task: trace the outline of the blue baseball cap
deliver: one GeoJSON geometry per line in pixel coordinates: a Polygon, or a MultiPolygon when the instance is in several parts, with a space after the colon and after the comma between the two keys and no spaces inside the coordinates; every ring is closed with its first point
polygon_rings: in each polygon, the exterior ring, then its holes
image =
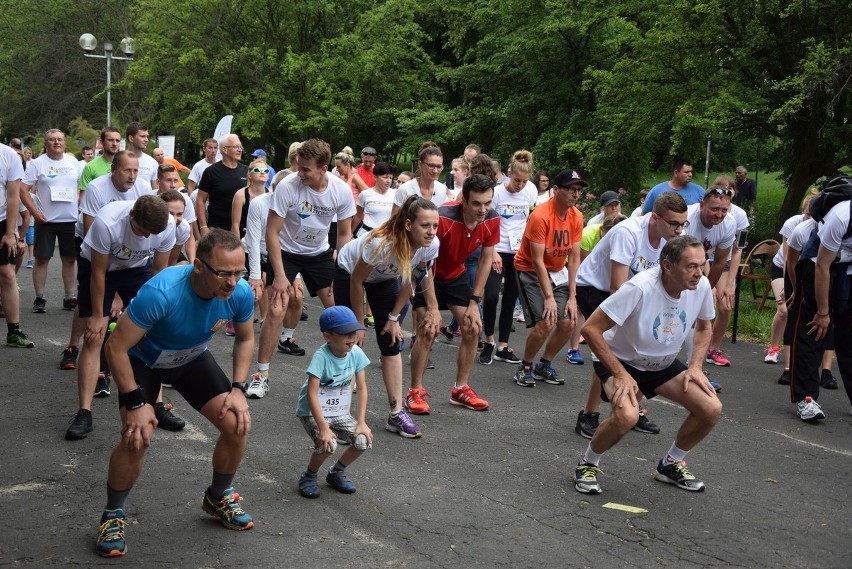
{"type": "Polygon", "coordinates": [[[350,308],[343,306],[334,306],[326,309],[320,314],[319,323],[321,332],[331,332],[339,334],[348,334],[355,331],[361,330],[365,330],[365,326],[358,321],[354,313],[350,308]]]}

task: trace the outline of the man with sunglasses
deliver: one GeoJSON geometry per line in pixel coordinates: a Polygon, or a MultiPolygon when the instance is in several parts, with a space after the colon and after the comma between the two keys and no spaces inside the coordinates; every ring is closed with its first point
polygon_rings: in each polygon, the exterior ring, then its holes
{"type": "Polygon", "coordinates": [[[219,228],[227,231],[231,229],[231,216],[233,197],[236,192],[247,186],[248,170],[246,165],[239,162],[243,152],[243,147],[238,136],[234,134],[227,134],[220,139],[219,146],[223,158],[204,170],[198,185],[195,203],[200,232],[203,237],[212,228],[219,228]],[[203,207],[206,202],[208,207],[203,207]]]}
{"type": "MultiPolygon", "coordinates": [[[[614,293],[626,282],[638,274],[659,265],[660,253],[666,242],[681,234],[689,224],[687,217],[687,204],[681,196],[674,192],[664,192],[656,201],[653,211],[640,217],[626,220],[611,228],[580,265],[577,276],[577,301],[581,312],[588,318],[604,300],[614,293]]],[[[601,381],[594,369],[585,407],[579,412],[574,432],[586,438],[592,438],[599,424],[601,401],[601,381]]],[[[647,418],[645,410],[641,410],[633,430],[653,434],[658,434],[661,429],[647,418]]]]}
{"type": "Polygon", "coordinates": [[[362,149],[361,154],[361,163],[356,168],[356,172],[370,189],[375,187],[375,176],[373,171],[377,157],[377,152],[375,148],[369,146],[362,149]]]}
{"type": "Polygon", "coordinates": [[[231,232],[214,229],[199,241],[195,263],[166,269],[143,285],[106,343],[107,357],[120,393],[121,436],[111,455],[107,485],[107,503],[101,519],[96,548],[98,554],[107,558],[125,554],[125,502],[141,470],[146,449],[151,444],[156,421],[152,406],[162,383],[169,383],[198,411],[218,429],[219,436],[212,458],[212,482],[204,493],[201,508],[228,529],[247,530],[254,526],[252,517],[240,507],[240,496],[233,490],[233,482],[245,450],[251,422],[245,391],[254,345],[253,325],[254,295],[245,279],[245,254],[239,239],[231,232]],[[233,377],[224,372],[206,347],[210,339],[229,320],[233,320],[236,332],[233,350],[233,377]]]}
{"type": "Polygon", "coordinates": [[[533,328],[527,337],[522,360],[514,376],[515,384],[524,387],[534,387],[536,378],[555,385],[565,384],[550,364],[568,341],[576,321],[577,310],[576,293],[576,275],[580,260],[580,243],[583,229],[583,216],[575,206],[580,192],[589,185],[576,170],[565,169],[555,177],[553,198],[534,209],[528,218],[519,249],[514,259],[520,299],[527,328],[533,328]],[[540,360],[533,368],[533,360],[543,344],[546,348],[540,360]]]}
{"type": "Polygon", "coordinates": [[[673,169],[672,178],[668,181],[662,182],[651,189],[642,205],[642,211],[643,215],[653,211],[653,205],[658,196],[667,191],[674,191],[681,195],[688,205],[697,204],[701,200],[705,190],[699,185],[692,182],[693,174],[693,166],[691,161],[683,158],[675,158],[673,165],[673,169]]]}

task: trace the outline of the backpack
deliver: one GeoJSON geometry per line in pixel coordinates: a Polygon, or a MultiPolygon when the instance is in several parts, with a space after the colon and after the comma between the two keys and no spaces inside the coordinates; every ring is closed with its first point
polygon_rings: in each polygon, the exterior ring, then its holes
{"type": "MultiPolygon", "coordinates": [[[[844,201],[850,201],[850,212],[852,212],[852,177],[848,176],[839,176],[829,181],[820,193],[812,199],[809,205],[809,213],[816,222],[822,222],[830,210],[836,205],[844,201]]],[[[850,216],[850,225],[847,229],[843,237],[845,239],[852,237],[852,216],[850,216]]]]}

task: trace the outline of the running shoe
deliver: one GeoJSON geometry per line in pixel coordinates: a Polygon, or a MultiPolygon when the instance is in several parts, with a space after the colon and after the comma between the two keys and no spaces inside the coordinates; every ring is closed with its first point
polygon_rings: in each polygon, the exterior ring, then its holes
{"type": "Polygon", "coordinates": [[[356,492],[356,485],[350,480],[345,471],[332,471],[330,470],[326,478],[326,482],[333,488],[339,492],[346,494],[351,494],[356,492]]]}
{"type": "Polygon", "coordinates": [[[454,386],[451,390],[451,394],[450,403],[457,406],[462,406],[475,411],[483,411],[489,409],[489,403],[483,399],[479,398],[478,394],[468,385],[464,385],[458,389],[454,386]]]}
{"type": "Polygon", "coordinates": [[[17,329],[7,334],[7,346],[19,348],[33,348],[34,344],[21,329],[17,329]]]}
{"type": "Polygon", "coordinates": [[[479,356],[479,363],[482,365],[491,365],[493,362],[493,355],[495,347],[495,343],[488,343],[486,342],[479,356]]]}
{"type": "Polygon", "coordinates": [[[364,323],[365,327],[370,328],[375,328],[375,320],[373,315],[367,315],[365,318],[364,323]]]}
{"type": "Polygon", "coordinates": [[[185,426],[185,421],[172,412],[173,406],[171,403],[158,402],[154,404],[155,416],[158,422],[158,428],[171,431],[181,431],[185,426]]]}
{"type": "Polygon", "coordinates": [[[790,385],[791,378],[790,377],[790,371],[789,369],[785,369],[782,373],[780,377],[778,378],[777,383],[781,385],[790,385]]]}
{"type": "Polygon", "coordinates": [[[717,394],[718,393],[722,391],[722,387],[720,383],[716,382],[717,381],[708,380],[710,385],[714,390],[717,394]]]}
{"type": "Polygon", "coordinates": [[[582,355],[578,349],[569,349],[566,354],[566,358],[569,363],[577,365],[584,365],[584,359],[582,355]]]}
{"type": "Polygon", "coordinates": [[[587,463],[582,463],[577,465],[575,472],[575,489],[580,493],[596,495],[602,492],[601,487],[597,480],[597,474],[603,473],[598,467],[587,463]]]}
{"type": "Polygon", "coordinates": [[[537,379],[543,380],[547,383],[553,385],[564,385],[564,380],[558,374],[555,369],[548,364],[540,362],[535,365],[533,371],[534,377],[537,379]]]}
{"type": "Polygon", "coordinates": [[[452,343],[456,335],[454,331],[450,330],[448,326],[442,326],[438,329],[444,338],[443,341],[447,343],[452,343]]]}
{"type": "Polygon", "coordinates": [[[658,464],[654,477],[657,480],[669,484],[675,485],[679,488],[689,491],[696,492],[704,491],[705,487],[704,483],[689,472],[685,461],[678,461],[668,465],[664,465],[662,459],[658,464]]]}
{"type": "Polygon", "coordinates": [[[838,384],[834,378],[832,373],[830,369],[823,369],[821,372],[820,385],[823,389],[834,390],[838,389],[838,384]]]}
{"type": "Polygon", "coordinates": [[[301,315],[300,316],[300,321],[306,321],[310,318],[309,317],[308,313],[305,307],[303,306],[301,315]]]}
{"type": "Polygon", "coordinates": [[[521,323],[525,322],[525,318],[523,312],[523,311],[520,305],[518,305],[514,308],[513,313],[513,319],[517,322],[521,322],[521,323]]]}
{"type": "Polygon", "coordinates": [[[420,438],[422,435],[420,428],[415,424],[403,408],[396,415],[390,414],[385,427],[387,431],[393,432],[398,434],[404,438],[420,438]]]}
{"type": "Polygon", "coordinates": [[[575,432],[585,438],[592,439],[599,425],[600,412],[591,412],[587,413],[581,410],[578,415],[577,421],[575,427],[575,432]]]}
{"type": "Polygon", "coordinates": [[[231,337],[235,336],[236,332],[234,327],[233,320],[229,320],[227,323],[225,331],[225,335],[231,337]]]}
{"type": "Polygon", "coordinates": [[[817,402],[813,400],[811,396],[806,396],[805,398],[797,403],[797,415],[803,422],[815,422],[825,418],[825,414],[817,402]]]}
{"type": "Polygon", "coordinates": [[[32,312],[41,314],[46,313],[46,301],[43,297],[39,298],[37,297],[33,303],[32,312]]]}
{"type": "Polygon", "coordinates": [[[770,364],[777,364],[780,354],[781,348],[777,346],[770,346],[772,347],[765,349],[766,355],[763,362],[770,364]]]}
{"type": "Polygon", "coordinates": [[[257,372],[252,375],[250,379],[249,385],[246,391],[246,395],[248,398],[259,399],[264,397],[269,390],[269,386],[268,377],[264,377],[261,373],[257,372]]]}
{"type": "Polygon", "coordinates": [[[94,392],[94,397],[102,398],[107,397],[111,395],[110,386],[110,376],[108,372],[99,372],[94,392]]]}
{"type": "Polygon", "coordinates": [[[66,432],[65,437],[66,440],[80,440],[85,438],[89,432],[93,431],[92,414],[90,410],[80,409],[71,420],[71,423],[66,432]]]}
{"type": "Polygon", "coordinates": [[[301,356],[305,355],[306,351],[297,344],[293,338],[291,338],[283,342],[279,340],[277,347],[279,351],[283,353],[292,355],[301,356]]]}
{"type": "Polygon", "coordinates": [[[507,347],[503,347],[496,350],[493,356],[495,360],[505,362],[512,364],[518,364],[522,362],[515,354],[513,350],[507,347]]]}
{"type": "Polygon", "coordinates": [[[202,503],[202,509],[210,515],[218,519],[221,524],[226,528],[238,531],[247,530],[253,527],[253,522],[252,517],[243,510],[240,505],[241,496],[231,488],[227,489],[222,497],[215,501],[211,495],[209,487],[205,492],[202,503]]]}
{"type": "Polygon", "coordinates": [[[411,414],[426,415],[430,413],[431,409],[429,405],[425,400],[426,397],[432,397],[425,389],[421,388],[409,390],[406,396],[405,406],[411,414]]]}
{"type": "Polygon", "coordinates": [[[307,472],[304,472],[299,479],[299,491],[300,495],[306,498],[313,499],[318,498],[320,494],[318,485],[317,484],[317,478],[316,474],[311,474],[307,472]]]}
{"type": "Polygon", "coordinates": [[[730,366],[731,362],[727,358],[722,350],[718,350],[710,349],[707,353],[705,359],[706,363],[711,363],[718,366],[730,366]]]}
{"type": "Polygon", "coordinates": [[[63,304],[62,309],[66,311],[74,311],[77,306],[77,296],[73,296],[68,298],[63,299],[63,304]]]}
{"type": "Polygon", "coordinates": [[[124,532],[126,524],[125,515],[123,509],[118,509],[114,510],[105,510],[102,515],[96,546],[97,554],[103,557],[115,557],[124,555],[126,551],[126,546],[124,532]]]}
{"type": "Polygon", "coordinates": [[[79,349],[75,346],[70,346],[65,348],[60,361],[59,368],[63,370],[74,370],[77,366],[76,364],[79,353],[79,349]]]}
{"type": "Polygon", "coordinates": [[[639,418],[636,424],[632,428],[632,430],[639,432],[651,434],[657,434],[661,431],[659,427],[647,418],[647,409],[640,409],[639,418]]]}
{"type": "Polygon", "coordinates": [[[29,259],[26,263],[26,268],[29,269],[33,269],[34,267],[34,261],[33,259],[29,259]]]}
{"type": "Polygon", "coordinates": [[[427,361],[426,369],[429,370],[435,369],[435,366],[430,357],[427,361]]]}
{"type": "Polygon", "coordinates": [[[536,383],[531,367],[526,367],[520,364],[513,377],[514,381],[518,386],[525,387],[535,387],[536,383]]]}

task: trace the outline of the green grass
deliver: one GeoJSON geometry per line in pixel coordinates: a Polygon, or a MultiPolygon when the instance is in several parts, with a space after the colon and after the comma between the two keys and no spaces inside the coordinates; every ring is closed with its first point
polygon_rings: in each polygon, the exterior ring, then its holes
{"type": "MultiPolygon", "coordinates": [[[[741,291],[737,329],[737,341],[745,341],[754,342],[768,346],[770,341],[772,321],[775,313],[775,303],[770,297],[761,312],[757,313],[758,303],[748,301],[751,299],[751,286],[744,282],[741,291]]],[[[728,327],[728,338],[730,338],[733,324],[733,314],[728,327]]],[[[761,294],[762,284],[758,284],[758,295],[761,294]]]]}

